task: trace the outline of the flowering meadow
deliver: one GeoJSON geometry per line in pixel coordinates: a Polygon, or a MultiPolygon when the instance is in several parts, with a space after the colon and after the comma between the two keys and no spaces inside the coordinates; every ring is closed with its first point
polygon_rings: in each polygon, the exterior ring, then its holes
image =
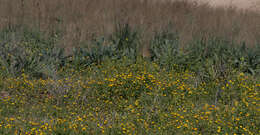
{"type": "Polygon", "coordinates": [[[77,70],[65,67],[57,71],[57,75],[63,77],[41,79],[43,78],[33,78],[24,73],[17,77],[1,77],[0,86],[2,90],[2,95],[4,90],[6,95],[1,97],[0,102],[0,134],[29,134],[34,135],[63,134],[74,135],[87,134],[127,134],[131,135],[138,134],[243,134],[250,134],[254,135],[259,133],[259,99],[260,82],[252,76],[241,72],[234,71],[225,81],[220,79],[212,80],[206,82],[198,78],[194,72],[187,70],[177,70],[173,69],[169,70],[162,68],[157,64],[140,58],[134,63],[129,64],[127,59],[118,60],[103,62],[99,65],[91,66],[77,70]]]}

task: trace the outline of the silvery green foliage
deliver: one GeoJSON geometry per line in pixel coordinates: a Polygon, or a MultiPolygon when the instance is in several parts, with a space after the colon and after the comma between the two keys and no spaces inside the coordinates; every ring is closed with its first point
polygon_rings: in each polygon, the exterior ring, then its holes
{"type": "Polygon", "coordinates": [[[110,38],[111,41],[115,48],[115,52],[118,57],[127,57],[131,59],[136,60],[136,58],[138,54],[140,42],[139,36],[138,32],[132,29],[131,28],[128,24],[124,24],[124,25],[119,24],[116,26],[116,30],[115,32],[110,38]]]}
{"type": "Polygon", "coordinates": [[[127,57],[135,61],[138,54],[139,44],[139,37],[137,32],[131,29],[129,25],[128,24],[124,25],[120,25],[117,25],[115,33],[112,34],[109,39],[107,39],[103,37],[94,39],[89,43],[85,44],[85,46],[83,47],[74,48],[73,51],[72,62],[71,60],[72,65],[83,66],[88,66],[92,64],[99,64],[103,61],[109,58],[110,60],[124,58],[122,57],[127,57]]]}
{"type": "Polygon", "coordinates": [[[159,62],[160,65],[165,67],[168,68],[172,68],[172,66],[177,64],[180,65],[184,66],[186,65],[187,57],[186,53],[181,49],[178,36],[174,33],[162,32],[164,33],[161,33],[157,34],[151,42],[151,47],[152,57],[155,61],[159,62]]]}
{"type": "Polygon", "coordinates": [[[14,41],[6,40],[8,41],[2,42],[1,41],[0,52],[0,64],[4,69],[6,75],[18,76],[22,73],[29,73],[38,77],[43,77],[41,76],[50,77],[56,69],[64,63],[63,54],[63,49],[56,47],[55,46],[56,41],[55,37],[54,37],[47,39],[43,39],[40,34],[41,33],[34,32],[30,32],[26,31],[23,33],[23,37],[20,37],[20,40],[14,41]]]}
{"type": "Polygon", "coordinates": [[[191,70],[195,72],[204,80],[221,78],[224,79],[227,75],[227,73],[231,73],[231,69],[251,74],[259,74],[260,60],[260,51],[259,46],[252,48],[247,48],[245,44],[241,45],[235,44],[233,42],[227,41],[223,39],[217,38],[211,38],[207,40],[202,39],[193,41],[190,45],[186,45],[184,49],[180,47],[178,38],[177,34],[165,32],[166,33],[160,33],[155,36],[151,43],[151,49],[153,54],[154,60],[158,62],[162,66],[166,68],[171,68],[177,65],[183,69],[187,69],[191,70]]]}
{"type": "MultiPolygon", "coordinates": [[[[61,68],[69,65],[78,68],[89,66],[93,64],[99,64],[107,60],[112,60],[126,58],[136,62],[138,56],[140,42],[140,38],[138,32],[131,29],[129,25],[118,25],[114,34],[113,34],[108,38],[103,37],[92,40],[87,43],[80,43],[84,45],[73,49],[73,54],[65,57],[63,49],[58,47],[61,39],[56,32],[47,36],[44,33],[25,29],[17,32],[13,30],[0,32],[0,75],[18,76],[22,73],[28,73],[36,77],[56,77],[57,71],[61,68]]],[[[260,75],[260,45],[251,48],[244,44],[240,45],[234,43],[223,39],[214,37],[206,40],[202,39],[195,40],[188,45],[180,46],[178,33],[167,32],[157,33],[150,43],[150,48],[152,55],[152,60],[156,62],[163,67],[167,69],[176,68],[183,70],[187,69],[196,72],[202,80],[225,78],[231,70],[235,70],[255,75],[260,75]]]]}
{"type": "Polygon", "coordinates": [[[71,61],[71,64],[78,67],[87,66],[91,65],[92,64],[99,64],[103,61],[108,58],[112,58],[116,57],[115,50],[115,46],[112,44],[106,41],[105,38],[101,37],[103,38],[96,39],[91,42],[92,43],[85,45],[88,47],[83,47],[73,48],[73,53],[71,61]]]}

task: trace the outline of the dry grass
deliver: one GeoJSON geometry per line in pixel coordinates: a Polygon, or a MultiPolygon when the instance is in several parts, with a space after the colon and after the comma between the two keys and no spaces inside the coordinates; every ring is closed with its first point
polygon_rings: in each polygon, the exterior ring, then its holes
{"type": "Polygon", "coordinates": [[[244,41],[252,45],[260,42],[260,15],[252,12],[238,12],[234,9],[225,9],[221,8],[215,9],[211,9],[206,5],[199,5],[195,3],[180,2],[152,2],[148,0],[72,0],[53,0],[49,1],[43,0],[19,0],[14,1],[6,0],[0,0],[0,28],[12,27],[18,25],[27,25],[31,27],[36,27],[43,31],[47,31],[50,32],[56,29],[62,29],[65,33],[63,45],[67,47],[76,45],[80,42],[90,38],[93,36],[106,35],[113,33],[115,25],[119,23],[127,23],[131,26],[139,29],[145,38],[144,45],[153,36],[154,32],[166,29],[169,31],[176,31],[180,34],[181,42],[182,44],[186,44],[195,39],[200,38],[207,39],[212,36],[221,37],[239,42],[244,41]],[[170,23],[172,27],[168,27],[170,23]]]}

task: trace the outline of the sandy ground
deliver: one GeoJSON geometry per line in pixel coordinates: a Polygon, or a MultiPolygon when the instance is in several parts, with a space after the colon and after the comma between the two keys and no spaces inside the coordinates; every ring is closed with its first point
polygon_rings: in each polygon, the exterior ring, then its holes
{"type": "Polygon", "coordinates": [[[198,1],[202,3],[208,3],[210,6],[215,7],[236,7],[237,9],[248,10],[260,12],[260,0],[187,0],[190,1],[195,1],[199,2],[198,1]]]}

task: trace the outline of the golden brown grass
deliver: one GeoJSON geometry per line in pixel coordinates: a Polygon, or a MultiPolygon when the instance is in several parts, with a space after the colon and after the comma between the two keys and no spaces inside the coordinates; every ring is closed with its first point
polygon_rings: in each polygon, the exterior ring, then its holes
{"type": "Polygon", "coordinates": [[[222,8],[212,9],[205,5],[199,5],[196,3],[188,3],[184,1],[172,2],[152,2],[148,0],[72,0],[48,0],[19,0],[14,1],[6,0],[0,0],[0,29],[17,25],[27,25],[31,27],[37,27],[42,31],[46,31],[50,32],[58,28],[63,30],[65,34],[64,39],[62,44],[68,47],[77,45],[80,42],[90,38],[93,36],[106,35],[113,33],[115,25],[119,23],[128,23],[130,26],[138,28],[141,32],[144,40],[144,45],[148,44],[149,39],[153,36],[154,32],[166,29],[169,31],[176,31],[180,35],[181,43],[184,45],[197,38],[202,38],[207,39],[212,36],[224,38],[238,42],[242,42],[244,41],[251,45],[253,45],[260,42],[260,15],[252,12],[238,12],[234,9],[226,9],[222,8]],[[170,23],[172,27],[168,27],[170,23]]]}

